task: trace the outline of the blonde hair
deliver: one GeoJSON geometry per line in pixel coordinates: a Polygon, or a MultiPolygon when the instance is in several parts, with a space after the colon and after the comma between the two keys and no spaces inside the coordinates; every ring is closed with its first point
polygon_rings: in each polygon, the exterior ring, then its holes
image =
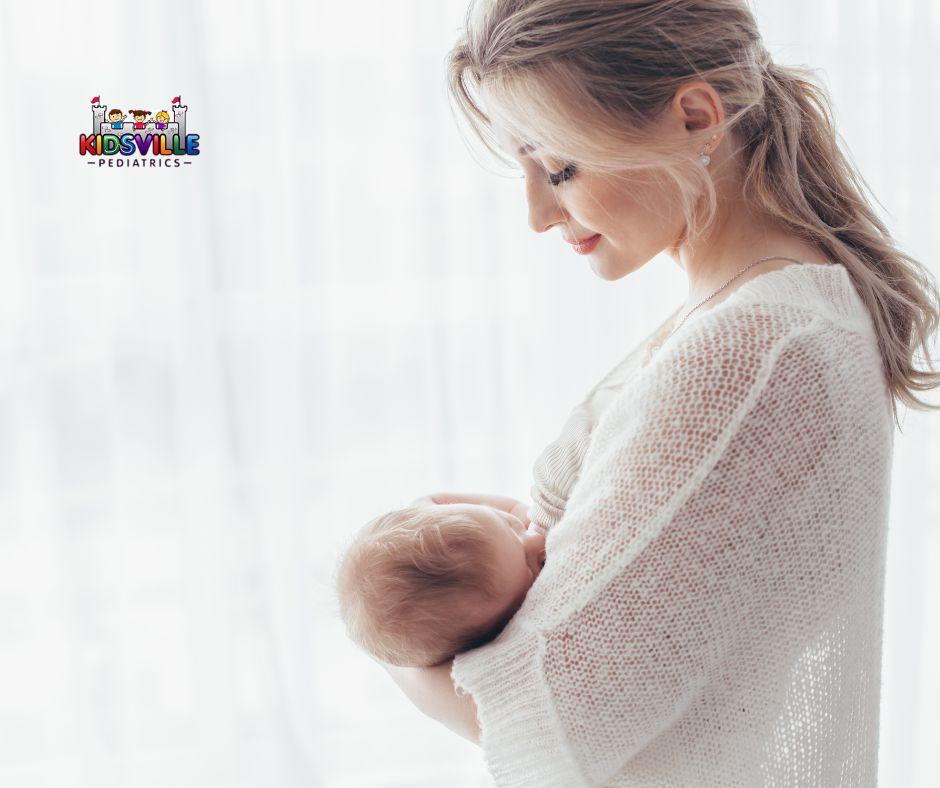
{"type": "Polygon", "coordinates": [[[170,116],[166,111],[158,111],[155,116],[157,122],[169,122],[170,116]],[[163,121],[161,121],[161,118],[166,119],[163,121]]]}
{"type": "Polygon", "coordinates": [[[474,623],[472,611],[481,602],[492,602],[500,596],[492,543],[485,533],[488,529],[457,509],[441,508],[432,512],[426,507],[414,506],[386,513],[367,523],[347,544],[334,571],[333,582],[340,615],[351,640],[382,661],[401,666],[434,666],[448,660],[456,654],[484,644],[498,633],[515,611],[507,611],[495,625],[474,623]]]}
{"type": "Polygon", "coordinates": [[[918,410],[940,410],[911,393],[940,387],[940,373],[914,368],[914,351],[919,345],[928,354],[927,342],[940,322],[940,296],[935,278],[920,262],[900,250],[862,192],[867,185],[840,147],[827,90],[813,81],[811,69],[774,64],[764,46],[748,3],[740,0],[483,0],[468,7],[463,34],[446,58],[448,91],[459,112],[488,151],[515,168],[497,144],[492,125],[500,125],[519,139],[536,141],[546,156],[617,177],[621,171],[646,171],[672,182],[680,194],[685,225],[683,240],[698,239],[717,217],[717,195],[711,177],[685,146],[651,132],[679,86],[691,80],[705,79],[720,95],[726,115],[720,124],[692,135],[697,154],[714,133],[728,134],[743,167],[743,198],[789,231],[824,250],[830,261],[843,264],[873,319],[896,423],[898,399],[918,410]],[[480,97],[487,95],[487,114],[480,97]]]}

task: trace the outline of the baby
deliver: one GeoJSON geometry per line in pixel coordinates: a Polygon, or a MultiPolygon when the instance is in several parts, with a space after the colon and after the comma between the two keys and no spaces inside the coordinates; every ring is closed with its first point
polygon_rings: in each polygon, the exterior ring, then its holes
{"type": "Polygon", "coordinates": [[[529,521],[526,506],[512,498],[488,495],[441,493],[418,498],[406,507],[377,516],[356,533],[343,551],[334,576],[339,608],[349,638],[381,661],[400,666],[424,667],[437,665],[495,638],[521,606],[528,591],[545,562],[545,529],[529,521]]]}

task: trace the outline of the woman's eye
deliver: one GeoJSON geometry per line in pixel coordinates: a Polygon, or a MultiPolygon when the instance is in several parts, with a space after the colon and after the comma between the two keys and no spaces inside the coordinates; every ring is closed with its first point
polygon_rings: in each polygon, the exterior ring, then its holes
{"type": "Polygon", "coordinates": [[[549,173],[548,178],[552,186],[558,186],[562,181],[566,181],[571,179],[576,171],[575,165],[568,165],[563,169],[556,173],[549,173]]]}

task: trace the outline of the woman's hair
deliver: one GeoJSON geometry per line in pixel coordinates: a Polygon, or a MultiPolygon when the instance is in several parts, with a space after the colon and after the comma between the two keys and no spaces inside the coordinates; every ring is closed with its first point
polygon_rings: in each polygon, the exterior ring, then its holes
{"type": "Polygon", "coordinates": [[[383,514],[366,524],[347,544],[334,572],[333,582],[340,615],[346,627],[346,634],[359,646],[386,663],[403,666],[434,666],[448,660],[456,654],[481,645],[497,634],[516,610],[507,611],[496,624],[475,622],[472,613],[476,604],[495,601],[500,595],[492,544],[483,526],[460,511],[442,509],[432,512],[426,507],[413,506],[383,514]]]}
{"type": "Polygon", "coordinates": [[[680,243],[700,237],[717,217],[717,195],[710,175],[689,152],[688,144],[655,136],[653,129],[682,84],[705,79],[719,93],[725,115],[719,124],[693,133],[696,154],[715,133],[728,135],[741,168],[744,200],[787,230],[825,251],[829,260],[844,265],[873,319],[896,422],[898,399],[918,410],[940,410],[912,394],[940,386],[940,372],[914,368],[914,350],[922,346],[929,369],[934,370],[927,345],[940,320],[940,299],[935,278],[920,262],[900,250],[862,192],[868,187],[840,145],[826,88],[814,82],[809,68],[776,65],[767,53],[747,2],[740,0],[486,0],[470,3],[463,34],[446,58],[448,92],[480,141],[500,161],[514,165],[497,144],[494,125],[540,148],[548,157],[616,177],[642,170],[680,193],[685,226],[680,243]]]}

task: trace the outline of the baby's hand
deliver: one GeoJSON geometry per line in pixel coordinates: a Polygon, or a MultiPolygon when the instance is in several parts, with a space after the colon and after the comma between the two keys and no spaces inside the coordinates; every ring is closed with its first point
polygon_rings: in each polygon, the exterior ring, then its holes
{"type": "Polygon", "coordinates": [[[520,502],[513,506],[509,513],[518,518],[528,529],[532,524],[528,513],[529,509],[529,506],[520,502]]]}

